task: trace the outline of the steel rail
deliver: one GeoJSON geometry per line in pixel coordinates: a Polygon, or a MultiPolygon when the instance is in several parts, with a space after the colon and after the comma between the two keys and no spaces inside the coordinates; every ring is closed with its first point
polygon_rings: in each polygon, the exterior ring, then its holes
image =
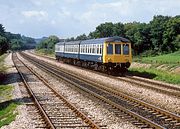
{"type": "Polygon", "coordinates": [[[39,79],[48,87],[62,100],[63,100],[63,103],[64,101],[66,105],[79,117],[93,129],[100,129],[100,127],[94,122],[89,118],[82,112],[80,111],[72,104],[64,97],[60,94],[59,94],[57,90],[50,85],[43,77],[36,72],[30,67],[28,66],[17,57],[22,64],[27,68],[39,79]]]}
{"type": "MultiPolygon", "coordinates": [[[[15,53],[12,54],[12,59],[15,66],[24,84],[30,95],[33,99],[37,107],[44,117],[46,122],[47,122],[48,128],[52,129],[56,129],[55,128],[51,121],[47,115],[43,108],[38,101],[30,87],[23,75],[21,71],[19,69],[15,62],[15,61],[14,57],[15,59],[14,55],[15,53]]],[[[17,56],[16,54],[15,56],[17,56]]]]}
{"type": "Polygon", "coordinates": [[[162,83],[154,81],[152,81],[149,79],[144,78],[136,76],[131,76],[127,75],[126,77],[131,79],[143,82],[155,85],[157,85],[162,88],[166,88],[174,90],[180,91],[180,86],[175,86],[177,85],[174,86],[171,84],[162,83]]]}
{"type": "MultiPolygon", "coordinates": [[[[135,99],[131,97],[129,99],[129,96],[121,94],[122,97],[123,95],[125,99],[126,98],[127,100],[127,98],[132,101],[133,100],[135,102],[137,102],[141,105],[146,105],[144,106],[148,108],[152,108],[152,110],[154,110],[158,112],[160,112],[169,116],[173,119],[177,120],[179,123],[179,119],[180,117],[175,114],[172,113],[161,109],[149,104],[142,101],[143,102],[139,102],[140,100],[135,99]]],[[[156,128],[163,128],[163,127],[158,125],[155,123],[156,125],[153,126],[156,128]]],[[[145,123],[148,123],[149,126],[150,123],[148,119],[148,121],[144,120],[145,123]]],[[[115,93],[114,91],[110,91],[113,92],[115,94],[120,96],[120,93],[115,93]]],[[[89,81],[86,80],[88,79],[86,79],[84,80],[83,78],[84,81],[86,81],[89,83],[93,83],[89,81]]],[[[137,114],[136,118],[142,119],[138,117],[140,116],[139,115],[137,114]]],[[[77,76],[76,75],[72,75],[70,76],[75,76],[77,79],[77,76]]],[[[82,80],[82,77],[80,78],[78,78],[82,80]]],[[[101,88],[104,88],[102,85],[101,88]]],[[[50,65],[53,67],[56,67],[54,66],[50,65]]],[[[60,70],[59,67],[58,70],[60,70]]],[[[51,72],[53,71],[48,71],[51,72]]],[[[66,73],[69,74],[71,73],[66,73]]],[[[103,96],[98,96],[101,97],[103,96]]],[[[65,72],[64,70],[63,72],[65,72]]],[[[88,92],[90,92],[89,90],[88,92]]],[[[47,66],[47,63],[46,64],[47,66]]],[[[56,75],[57,77],[57,74],[56,75]]],[[[109,89],[108,90],[109,92],[109,89]]],[[[117,105],[116,106],[117,108],[117,105]]]]}
{"type": "Polygon", "coordinates": [[[162,93],[167,94],[171,96],[174,96],[179,98],[180,96],[180,88],[176,87],[173,87],[165,84],[161,84],[154,82],[153,82],[149,80],[146,81],[146,80],[134,78],[134,77],[127,76],[123,78],[123,77],[114,78],[118,80],[124,81],[126,82],[134,85],[134,84],[141,87],[145,87],[145,88],[154,90],[162,93]],[[164,89],[165,88],[167,89],[164,89]]]}

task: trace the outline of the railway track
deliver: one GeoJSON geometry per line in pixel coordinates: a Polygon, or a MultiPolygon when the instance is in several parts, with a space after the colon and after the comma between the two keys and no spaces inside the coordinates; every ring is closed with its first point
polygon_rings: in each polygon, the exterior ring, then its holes
{"type": "Polygon", "coordinates": [[[180,87],[169,84],[163,83],[159,83],[159,82],[148,79],[143,78],[135,76],[128,76],[128,75],[125,77],[117,77],[117,79],[123,81],[133,84],[135,84],[140,87],[144,87],[148,89],[154,90],[158,92],[163,93],[168,95],[178,97],[179,99],[180,95],[180,87]]]}
{"type": "Polygon", "coordinates": [[[34,102],[28,92],[26,88],[25,89],[25,85],[21,82],[20,84],[19,82],[19,88],[21,92],[23,99],[20,101],[23,102],[24,105],[25,103],[26,107],[25,106],[27,113],[31,119],[33,121],[29,123],[31,128],[41,129],[44,128],[42,129],[47,129],[46,122],[41,115],[41,114],[38,108],[36,107],[34,102]]]}
{"type": "Polygon", "coordinates": [[[89,118],[81,111],[77,109],[77,108],[61,95],[41,76],[34,71],[20,60],[14,52],[13,55],[13,61],[27,89],[34,101],[38,109],[44,120],[42,123],[43,127],[40,125],[35,128],[49,128],[53,129],[64,128],[76,128],[87,129],[91,128],[94,129],[107,128],[104,126],[99,126],[89,118]]]}
{"type": "MultiPolygon", "coordinates": [[[[92,70],[90,71],[96,73],[103,75],[104,76],[108,76],[110,78],[120,80],[125,82],[130,83],[139,87],[141,87],[153,90],[160,93],[166,94],[172,96],[178,97],[179,99],[180,95],[180,86],[176,86],[171,84],[163,83],[158,82],[153,80],[140,77],[135,76],[127,75],[123,77],[121,77],[109,75],[106,74],[98,71],[99,72],[92,70]]],[[[43,57],[44,58],[46,58],[53,61],[56,61],[55,58],[51,57],[44,56],[40,55],[37,55],[43,57]]],[[[86,68],[86,70],[90,70],[88,69],[86,68]]],[[[30,53],[33,54],[35,53],[30,53]]],[[[36,55],[38,54],[34,54],[36,55]]],[[[82,67],[81,69],[83,69],[82,67]]]]}
{"type": "Polygon", "coordinates": [[[96,82],[91,81],[82,77],[78,77],[78,76],[72,73],[66,71],[46,62],[33,58],[25,54],[22,54],[24,58],[25,58],[34,64],[38,67],[56,77],[59,78],[63,79],[68,82],[79,88],[79,89],[84,91],[101,100],[107,104],[111,105],[114,109],[118,110],[114,112],[119,116],[122,117],[122,113],[124,114],[123,116],[126,116],[130,122],[131,122],[135,125],[141,128],[155,128],[160,129],[164,128],[173,129],[179,129],[180,127],[180,116],[176,114],[164,110],[152,105],[140,100],[133,98],[132,97],[108,88],[107,87],[96,82]]]}

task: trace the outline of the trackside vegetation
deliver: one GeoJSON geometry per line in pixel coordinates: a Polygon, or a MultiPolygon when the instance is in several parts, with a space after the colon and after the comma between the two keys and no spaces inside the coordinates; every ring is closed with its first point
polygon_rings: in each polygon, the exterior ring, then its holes
{"type": "Polygon", "coordinates": [[[15,110],[17,106],[17,103],[16,103],[12,101],[11,100],[11,96],[13,88],[13,87],[9,85],[0,85],[0,99],[1,97],[0,106],[0,127],[5,126],[3,125],[7,125],[13,121],[14,121],[17,114],[17,111],[15,110]]]}
{"type": "Polygon", "coordinates": [[[11,122],[14,121],[17,114],[16,108],[17,106],[17,102],[13,101],[12,98],[12,94],[13,86],[9,85],[3,85],[2,83],[5,78],[5,73],[7,68],[5,67],[3,61],[4,63],[4,59],[6,56],[5,54],[0,56],[0,128],[5,125],[7,125],[11,122]]]}
{"type": "Polygon", "coordinates": [[[40,55],[44,55],[52,57],[54,57],[55,53],[53,50],[41,49],[38,50],[38,48],[35,52],[40,55]]]}
{"type": "Polygon", "coordinates": [[[180,74],[177,74],[173,73],[173,74],[167,71],[161,70],[159,70],[155,68],[130,68],[129,70],[131,74],[140,76],[150,78],[156,80],[162,81],[167,83],[176,84],[180,85],[180,74]]]}
{"type": "Polygon", "coordinates": [[[138,62],[147,63],[166,64],[176,64],[180,66],[180,50],[173,53],[165,54],[157,56],[142,57],[139,56],[135,57],[134,57],[133,61],[138,62]]]}
{"type": "Polygon", "coordinates": [[[145,68],[141,67],[132,67],[129,69],[130,73],[135,75],[142,76],[144,77],[153,79],[163,81],[169,83],[176,84],[180,85],[180,72],[176,71],[172,72],[177,68],[179,68],[180,70],[180,50],[178,51],[173,53],[160,55],[158,56],[142,57],[138,57],[140,56],[133,58],[134,62],[136,62],[144,64],[150,64],[150,67],[145,68]]]}

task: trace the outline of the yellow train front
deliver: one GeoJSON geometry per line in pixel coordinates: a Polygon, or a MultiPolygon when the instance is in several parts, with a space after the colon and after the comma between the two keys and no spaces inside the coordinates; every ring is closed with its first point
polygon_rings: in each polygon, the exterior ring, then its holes
{"type": "Polygon", "coordinates": [[[124,73],[130,65],[132,61],[131,46],[130,42],[126,39],[121,37],[115,36],[117,37],[109,37],[105,38],[93,39],[79,41],[61,42],[56,44],[55,47],[56,59],[67,63],[76,65],[93,69],[105,72],[108,72],[109,74],[114,73],[124,73]]]}
{"type": "Polygon", "coordinates": [[[126,69],[129,68],[132,61],[131,45],[130,41],[124,38],[120,37],[113,37],[106,40],[103,45],[103,64],[106,68],[106,71],[109,73],[123,73],[128,70],[126,69]]]}

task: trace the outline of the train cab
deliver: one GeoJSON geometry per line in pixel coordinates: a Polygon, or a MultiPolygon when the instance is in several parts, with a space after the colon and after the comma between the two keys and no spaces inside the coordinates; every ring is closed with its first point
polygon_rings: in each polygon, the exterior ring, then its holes
{"type": "Polygon", "coordinates": [[[117,39],[108,40],[107,39],[105,43],[104,41],[103,54],[103,63],[108,65],[108,66],[125,68],[129,68],[132,61],[131,44],[129,41],[129,40],[122,38],[124,39],[120,38],[115,38],[117,39]]]}

